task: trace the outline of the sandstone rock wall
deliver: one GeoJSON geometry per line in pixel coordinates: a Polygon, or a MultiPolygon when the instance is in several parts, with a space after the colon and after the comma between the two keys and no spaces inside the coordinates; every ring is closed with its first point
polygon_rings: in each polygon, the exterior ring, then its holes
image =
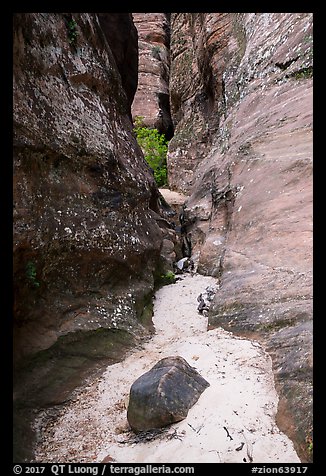
{"type": "Polygon", "coordinates": [[[169,182],[174,189],[190,194],[185,211],[199,272],[220,278],[220,288],[215,297],[209,320],[211,326],[221,326],[232,331],[255,336],[263,340],[273,359],[276,383],[280,394],[279,422],[293,439],[302,458],[309,459],[308,444],[312,429],[312,84],[312,13],[248,13],[244,14],[226,13],[180,13],[171,15],[171,53],[170,92],[175,135],[170,143],[168,156],[169,182]]]}
{"type": "Polygon", "coordinates": [[[241,29],[238,25],[236,15],[224,13],[207,14],[203,13],[172,13],[171,18],[171,41],[170,92],[171,112],[175,130],[174,136],[170,143],[168,155],[169,182],[171,188],[187,194],[194,182],[194,171],[202,160],[206,158],[212,144],[216,137],[219,125],[220,117],[225,107],[223,73],[224,67],[231,61],[237,65],[239,54],[238,50],[243,41],[243,35],[241,29]],[[237,25],[238,34],[232,36],[233,46],[233,51],[229,52],[228,47],[233,24],[237,25]]]}
{"type": "Polygon", "coordinates": [[[162,242],[162,233],[156,221],[159,211],[157,190],[152,173],[146,164],[132,132],[130,106],[137,83],[137,40],[130,14],[58,13],[15,14],[14,23],[14,272],[15,298],[14,347],[16,359],[50,346],[61,336],[82,330],[89,331],[105,328],[125,331],[131,336],[145,335],[147,331],[141,322],[142,311],[151,294],[162,242]],[[127,77],[133,67],[133,79],[127,77]]]}
{"type": "MultiPolygon", "coordinates": [[[[168,14],[133,14],[139,37],[140,65],[139,86],[131,115],[144,115],[148,125],[168,134],[175,128],[168,155],[170,187],[189,196],[183,214],[198,271],[220,279],[209,318],[210,326],[219,326],[263,340],[273,359],[276,383],[280,394],[279,425],[293,438],[303,461],[311,457],[307,449],[312,427],[312,28],[312,13],[175,13],[171,15],[171,68],[168,72],[168,14]],[[169,122],[169,93],[173,123],[169,122]]],[[[140,336],[146,335],[155,273],[162,264],[169,267],[174,256],[173,233],[160,208],[163,202],[132,132],[130,107],[137,84],[137,52],[136,35],[130,14],[60,13],[15,14],[14,27],[14,270],[15,301],[14,346],[16,362],[47,348],[50,363],[69,348],[64,379],[72,386],[77,356],[82,364],[85,356],[118,358],[140,336]]],[[[43,402],[49,402],[50,376],[39,357],[35,374],[47,383],[41,390],[43,402]]],[[[40,402],[40,389],[30,373],[22,392],[21,402],[26,396],[40,402]]],[[[51,396],[53,404],[66,398],[62,389],[51,396]]]]}
{"type": "Polygon", "coordinates": [[[170,140],[173,133],[173,126],[170,113],[169,86],[170,46],[170,14],[164,13],[133,13],[133,19],[138,32],[139,58],[139,67],[138,86],[132,106],[132,113],[133,117],[139,116],[143,117],[143,122],[147,127],[156,128],[170,140]]]}
{"type": "Polygon", "coordinates": [[[138,81],[138,33],[133,21],[131,13],[97,13],[99,23],[108,43],[120,74],[122,86],[127,96],[127,100],[128,108],[130,109],[137,89],[138,81]]]}

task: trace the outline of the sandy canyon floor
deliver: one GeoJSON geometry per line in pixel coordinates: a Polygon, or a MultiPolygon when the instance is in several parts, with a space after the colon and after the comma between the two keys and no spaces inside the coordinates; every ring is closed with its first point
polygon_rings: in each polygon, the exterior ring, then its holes
{"type": "Polygon", "coordinates": [[[275,422],[278,402],[278,396],[275,390],[270,357],[257,342],[236,337],[220,328],[207,331],[207,318],[197,312],[197,296],[209,286],[216,287],[216,281],[213,277],[185,274],[175,283],[161,288],[155,295],[153,320],[156,333],[140,350],[136,349],[122,362],[109,366],[103,374],[81,390],[75,400],[62,407],[55,419],[48,419],[45,411],[35,422],[39,435],[35,453],[35,462],[85,463],[111,461],[121,463],[204,463],[208,462],[225,463],[233,462],[280,463],[293,463],[300,462],[292,443],[278,428],[275,422]],[[127,420],[128,395],[132,383],[141,375],[149,370],[162,357],[180,355],[202,375],[210,384],[190,410],[186,419],[167,427],[156,435],[141,435],[137,437],[130,429],[127,420]]]}

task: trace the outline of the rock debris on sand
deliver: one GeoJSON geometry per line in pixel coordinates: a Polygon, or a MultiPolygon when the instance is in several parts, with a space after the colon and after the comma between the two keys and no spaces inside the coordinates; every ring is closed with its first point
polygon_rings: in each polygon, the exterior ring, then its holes
{"type": "MultiPolygon", "coordinates": [[[[57,417],[47,422],[39,436],[35,454],[35,462],[99,462],[107,460],[123,463],[175,463],[218,462],[295,463],[300,462],[291,442],[278,428],[275,422],[278,400],[275,389],[270,357],[257,342],[236,337],[220,328],[207,331],[207,318],[197,312],[197,296],[209,286],[214,286],[217,282],[211,277],[185,275],[175,283],[161,288],[156,294],[153,320],[157,334],[140,350],[136,350],[122,362],[109,366],[103,374],[80,392],[76,400],[64,406],[57,417]],[[129,391],[133,382],[162,358],[180,354],[211,384],[190,410],[186,419],[151,435],[137,436],[131,432],[126,418],[129,391]]],[[[39,428],[45,420],[43,413],[35,423],[39,428]]]]}

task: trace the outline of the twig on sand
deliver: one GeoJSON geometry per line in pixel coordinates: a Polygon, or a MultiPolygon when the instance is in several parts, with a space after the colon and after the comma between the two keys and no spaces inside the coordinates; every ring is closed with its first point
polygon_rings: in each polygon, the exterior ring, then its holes
{"type": "Polygon", "coordinates": [[[169,440],[173,439],[177,439],[181,440],[184,436],[183,431],[181,434],[177,433],[177,432],[176,428],[173,433],[167,434],[167,439],[169,440]]]}
{"type": "Polygon", "coordinates": [[[243,442],[241,442],[240,446],[234,449],[237,451],[241,451],[245,443],[243,442]]]}
{"type": "Polygon", "coordinates": [[[207,452],[209,452],[209,453],[213,452],[217,453],[217,454],[219,458],[220,462],[222,462],[221,459],[221,457],[219,451],[215,450],[211,450],[207,452]]]}
{"type": "Polygon", "coordinates": [[[252,447],[251,445],[250,449],[247,442],[247,455],[249,459],[250,462],[253,462],[252,452],[253,453],[252,447]]]}
{"type": "Polygon", "coordinates": [[[250,341],[252,346],[257,348],[261,349],[261,346],[258,342],[254,341],[250,341]]]}
{"type": "Polygon", "coordinates": [[[198,433],[200,433],[201,430],[204,426],[204,422],[203,425],[202,423],[196,431],[198,433]]]}
{"type": "Polygon", "coordinates": [[[190,428],[192,428],[193,431],[197,432],[197,430],[189,423],[187,423],[190,428]]]}
{"type": "Polygon", "coordinates": [[[196,429],[189,423],[187,423],[189,427],[190,426],[192,429],[192,430],[199,434],[201,430],[204,426],[204,423],[199,426],[198,429],[196,429]]]}
{"type": "Polygon", "coordinates": [[[227,437],[230,438],[230,441],[233,440],[232,436],[230,435],[228,430],[225,426],[223,427],[227,434],[227,437]]]}
{"type": "Polygon", "coordinates": [[[251,442],[248,442],[248,441],[245,435],[243,430],[240,432],[242,433],[244,438],[246,442],[246,448],[247,456],[250,462],[253,462],[253,448],[251,442]]]}

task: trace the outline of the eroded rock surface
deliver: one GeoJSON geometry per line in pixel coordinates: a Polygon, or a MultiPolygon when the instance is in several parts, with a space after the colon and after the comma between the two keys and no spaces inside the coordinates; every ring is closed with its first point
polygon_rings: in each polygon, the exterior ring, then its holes
{"type": "Polygon", "coordinates": [[[145,125],[149,127],[158,129],[160,133],[164,133],[169,140],[173,133],[173,127],[170,110],[169,91],[170,41],[170,14],[164,13],[132,13],[133,19],[138,32],[139,58],[139,65],[138,86],[132,106],[132,117],[141,116],[145,125]]]}
{"type": "Polygon", "coordinates": [[[143,333],[139,319],[145,297],[153,289],[153,277],[162,241],[162,234],[153,216],[158,211],[157,192],[153,177],[133,136],[128,104],[117,67],[96,14],[75,14],[77,40],[71,43],[67,24],[70,20],[69,14],[17,14],[15,18],[14,42],[14,264],[16,300],[15,317],[15,331],[16,355],[48,347],[61,335],[81,329],[96,329],[100,327],[121,328],[133,333],[143,333]]]}
{"type": "MultiPolygon", "coordinates": [[[[168,149],[169,186],[189,197],[182,208],[183,234],[200,273],[217,277],[221,281],[210,307],[209,325],[260,338],[273,358],[275,378],[280,397],[278,417],[281,428],[292,438],[303,462],[311,457],[308,450],[312,427],[312,24],[312,13],[171,13],[171,51],[170,92],[164,79],[168,77],[167,14],[133,14],[140,36],[139,49],[144,61],[144,75],[140,74],[138,106],[148,103],[144,111],[134,109],[132,114],[145,116],[149,126],[171,132],[167,102],[169,91],[175,134],[168,149]],[[150,91],[144,89],[150,84],[156,84],[150,91]],[[145,31],[151,21],[155,28],[145,31]]],[[[16,362],[28,361],[27,355],[36,355],[30,362],[36,372],[21,380],[20,404],[28,396],[57,404],[65,400],[76,380],[76,372],[87,358],[116,361],[150,329],[151,296],[158,267],[171,268],[173,260],[185,256],[169,221],[171,215],[157,190],[154,180],[132,133],[130,105],[137,82],[135,75],[137,46],[130,14],[92,14],[32,13],[14,15],[14,269],[15,298],[14,346],[16,362]],[[51,371],[58,356],[63,370],[60,376],[51,371]],[[58,392],[49,394],[52,383],[58,392]]],[[[30,441],[29,431],[17,414],[23,438],[30,441]]]]}
{"type": "Polygon", "coordinates": [[[279,419],[281,425],[294,440],[303,460],[311,458],[307,449],[312,427],[312,46],[312,14],[250,13],[243,14],[227,13],[180,13],[171,15],[171,104],[176,136],[170,142],[168,158],[169,182],[174,189],[190,194],[184,213],[192,239],[193,255],[201,273],[215,276],[220,279],[220,287],[211,306],[209,321],[211,326],[221,326],[234,332],[253,335],[262,339],[273,358],[276,383],[280,394],[279,419]]]}
{"type": "Polygon", "coordinates": [[[162,359],[147,372],[138,378],[132,385],[130,391],[130,396],[127,415],[128,421],[132,429],[136,432],[159,428],[184,419],[187,416],[189,409],[197,402],[202,392],[210,385],[194,368],[189,365],[185,359],[179,356],[173,356],[162,359]]]}
{"type": "Polygon", "coordinates": [[[130,109],[137,89],[138,81],[138,37],[137,30],[133,22],[132,13],[116,13],[112,14],[104,13],[97,13],[98,18],[103,32],[107,40],[119,71],[123,88],[126,93],[127,97],[128,108],[130,109]]]}
{"type": "MultiPolygon", "coordinates": [[[[106,358],[108,362],[117,361],[141,338],[150,334],[151,300],[155,274],[159,265],[163,234],[157,220],[160,216],[159,195],[153,176],[133,135],[130,106],[137,83],[137,36],[130,14],[60,13],[23,13],[14,15],[14,115],[14,285],[15,297],[14,320],[14,357],[17,368],[23,365],[26,371],[25,376],[17,371],[15,381],[15,398],[19,407],[63,402],[78,383],[83,370],[106,358]]],[[[17,420],[20,427],[15,436],[21,432],[29,445],[31,439],[23,426],[23,415],[18,413],[17,420]]],[[[21,458],[25,443],[18,441],[18,463],[21,458]]]]}

